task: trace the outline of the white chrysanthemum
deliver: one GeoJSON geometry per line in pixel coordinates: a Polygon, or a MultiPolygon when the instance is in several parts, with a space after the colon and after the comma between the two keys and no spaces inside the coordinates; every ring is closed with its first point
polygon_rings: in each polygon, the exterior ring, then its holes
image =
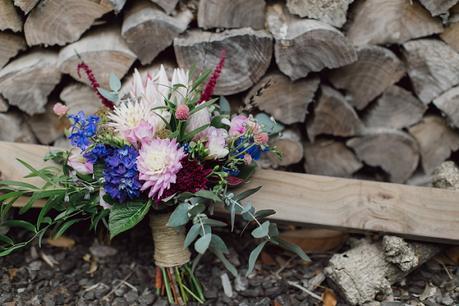
{"type": "Polygon", "coordinates": [[[163,121],[153,109],[150,105],[143,101],[135,101],[128,99],[126,103],[122,103],[119,105],[107,116],[110,121],[108,125],[114,128],[121,136],[132,144],[136,144],[139,142],[143,142],[152,139],[157,131],[164,128],[165,124],[163,121]]]}

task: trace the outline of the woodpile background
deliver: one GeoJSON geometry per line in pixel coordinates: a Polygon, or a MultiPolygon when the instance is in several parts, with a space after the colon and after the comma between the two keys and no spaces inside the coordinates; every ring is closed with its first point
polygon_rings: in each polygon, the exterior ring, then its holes
{"type": "Polygon", "coordinates": [[[95,112],[99,103],[86,78],[77,74],[76,66],[80,57],[92,68],[101,84],[107,86],[110,71],[126,81],[136,67],[142,72],[157,68],[161,64],[185,67],[210,68],[216,65],[221,49],[227,49],[227,61],[215,93],[226,96],[235,110],[263,111],[285,126],[284,133],[272,140],[285,154],[284,160],[278,161],[269,155],[261,161],[262,166],[334,176],[363,178],[413,184],[426,184],[433,170],[442,162],[459,157],[459,5],[457,0],[291,0],[281,1],[245,0],[0,0],[0,140],[62,145],[65,125],[51,111],[53,104],[62,100],[73,111],[95,112]]]}

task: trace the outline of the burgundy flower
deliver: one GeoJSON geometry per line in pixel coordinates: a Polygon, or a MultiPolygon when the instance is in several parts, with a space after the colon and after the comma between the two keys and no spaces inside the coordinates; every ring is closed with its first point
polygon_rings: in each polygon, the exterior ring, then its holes
{"type": "Polygon", "coordinates": [[[209,181],[207,177],[213,170],[206,168],[195,160],[190,160],[186,157],[181,160],[182,167],[176,175],[176,183],[171,185],[170,189],[166,190],[163,194],[161,198],[163,199],[168,197],[176,193],[190,192],[193,193],[203,189],[207,189],[209,181]]]}

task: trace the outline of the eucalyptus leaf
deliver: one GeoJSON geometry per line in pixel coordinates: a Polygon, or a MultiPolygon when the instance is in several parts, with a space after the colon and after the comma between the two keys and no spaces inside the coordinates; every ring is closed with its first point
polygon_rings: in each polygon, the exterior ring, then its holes
{"type": "Polygon", "coordinates": [[[278,238],[273,238],[273,240],[277,242],[279,246],[286,250],[287,250],[294,253],[299,256],[299,257],[305,261],[309,262],[311,260],[310,259],[299,246],[291,243],[282,239],[278,238]]]}
{"type": "Polygon", "coordinates": [[[121,88],[121,82],[119,78],[113,73],[110,74],[109,83],[110,89],[114,92],[118,92],[121,88]]]}
{"type": "Polygon", "coordinates": [[[103,97],[112,102],[117,103],[119,99],[118,94],[109,91],[103,88],[99,87],[97,89],[98,91],[103,97]]]}
{"type": "Polygon", "coordinates": [[[228,100],[223,96],[220,96],[219,104],[220,106],[220,112],[223,114],[230,114],[231,110],[230,104],[228,100]]]}
{"type": "Polygon", "coordinates": [[[218,202],[222,201],[220,197],[218,195],[211,191],[207,190],[199,190],[199,191],[195,193],[195,197],[196,196],[207,199],[211,200],[214,202],[218,202]]]}
{"type": "Polygon", "coordinates": [[[244,191],[234,197],[235,202],[236,201],[240,201],[250,196],[259,191],[262,187],[263,186],[260,186],[258,187],[244,191]]]}
{"type": "Polygon", "coordinates": [[[211,241],[210,243],[210,247],[212,247],[212,248],[222,252],[224,254],[228,254],[229,252],[228,248],[222,238],[217,235],[213,234],[212,235],[211,241]]]}
{"type": "Polygon", "coordinates": [[[264,218],[275,214],[276,212],[275,210],[269,209],[263,209],[265,210],[260,210],[256,211],[255,216],[257,218],[264,218]]]}
{"type": "Polygon", "coordinates": [[[228,271],[235,277],[239,276],[237,270],[231,262],[229,262],[222,252],[214,249],[212,249],[213,253],[218,257],[228,271]]]}
{"type": "Polygon", "coordinates": [[[248,265],[248,269],[246,275],[247,276],[252,272],[255,266],[256,261],[259,255],[266,244],[267,243],[267,239],[256,246],[251,252],[249,258],[248,265]]]}
{"type": "Polygon", "coordinates": [[[148,212],[153,202],[149,201],[145,203],[135,202],[131,202],[120,204],[114,204],[110,210],[109,219],[109,225],[110,237],[111,239],[119,234],[132,228],[142,220],[148,212]]]}
{"type": "Polygon", "coordinates": [[[269,232],[269,226],[270,222],[268,221],[266,221],[260,225],[251,232],[253,233],[251,233],[254,238],[262,238],[268,236],[269,232]]]}
{"type": "Polygon", "coordinates": [[[190,205],[186,203],[182,203],[180,204],[179,204],[171,215],[168,221],[167,226],[172,227],[177,227],[185,225],[189,220],[188,212],[189,206],[190,205]]]}
{"type": "Polygon", "coordinates": [[[212,236],[210,233],[206,233],[206,234],[202,236],[195,242],[194,246],[196,251],[201,254],[204,254],[208,248],[210,244],[212,236]]]}
{"type": "Polygon", "coordinates": [[[223,227],[227,226],[227,224],[221,221],[209,218],[208,219],[204,219],[203,222],[205,224],[211,225],[212,226],[223,227]]]}
{"type": "Polygon", "coordinates": [[[194,240],[198,237],[201,229],[201,225],[199,224],[193,224],[189,230],[185,238],[184,244],[184,248],[185,248],[189,247],[194,240]]]}
{"type": "Polygon", "coordinates": [[[256,121],[262,126],[262,130],[267,133],[272,135],[273,134],[277,134],[283,131],[286,128],[281,124],[273,121],[270,116],[269,116],[265,113],[258,113],[255,117],[256,121]]]}

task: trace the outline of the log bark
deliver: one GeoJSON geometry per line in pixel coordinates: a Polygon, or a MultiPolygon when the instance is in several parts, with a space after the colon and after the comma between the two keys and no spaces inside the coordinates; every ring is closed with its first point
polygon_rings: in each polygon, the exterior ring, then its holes
{"type": "Polygon", "coordinates": [[[375,0],[359,1],[352,10],[352,17],[347,26],[347,36],[355,45],[376,44],[400,44],[412,39],[428,36],[442,31],[442,25],[440,21],[431,17],[428,11],[416,2],[403,0],[389,0],[383,1],[375,0]]]}
{"type": "Polygon", "coordinates": [[[403,183],[412,175],[418,166],[419,159],[419,150],[418,145],[415,139],[406,133],[394,130],[386,129],[374,129],[376,130],[366,131],[365,135],[351,139],[345,143],[356,152],[358,158],[370,166],[381,167],[389,176],[390,181],[398,183],[403,183]]]}
{"type": "Polygon", "coordinates": [[[426,105],[442,93],[459,83],[459,54],[446,44],[441,41],[433,39],[421,39],[408,42],[403,45],[405,59],[408,69],[408,73],[414,88],[415,93],[426,105]]]}
{"type": "Polygon", "coordinates": [[[394,85],[386,89],[381,97],[376,100],[376,102],[371,105],[363,117],[363,121],[367,127],[384,127],[398,129],[408,127],[421,121],[423,115],[427,108],[424,104],[415,97],[408,91],[398,86],[394,85]]]}
{"type": "MultiPolygon", "coordinates": [[[[27,122],[36,138],[38,139],[39,143],[48,145],[52,143],[56,140],[64,135],[65,125],[65,120],[61,120],[52,110],[54,103],[49,103],[46,108],[46,112],[42,114],[38,114],[33,116],[27,120],[27,122]]],[[[79,111],[84,111],[84,109],[80,109],[79,111]]]]}
{"type": "Polygon", "coordinates": [[[429,10],[433,17],[434,16],[438,16],[438,15],[447,13],[449,9],[459,2],[457,1],[459,0],[419,0],[423,6],[429,10]]]}
{"type": "Polygon", "coordinates": [[[353,174],[364,166],[357,158],[354,153],[341,142],[327,139],[319,139],[312,143],[305,143],[304,148],[304,165],[306,173],[338,177],[352,177],[353,174]]]}
{"type": "Polygon", "coordinates": [[[271,115],[277,120],[285,124],[291,124],[305,121],[308,106],[313,99],[319,85],[320,80],[316,77],[298,80],[294,82],[280,72],[272,72],[263,77],[255,86],[250,89],[244,100],[245,104],[249,106],[256,106],[261,110],[271,115]],[[282,93],[282,99],[279,99],[279,93],[282,93]]]}
{"type": "Polygon", "coordinates": [[[101,103],[99,99],[93,89],[83,84],[74,83],[67,86],[61,91],[60,95],[60,99],[67,105],[69,109],[69,113],[76,113],[79,111],[83,111],[87,114],[93,114],[97,112],[101,107],[101,103]]]}
{"type": "Polygon", "coordinates": [[[164,10],[167,14],[171,14],[173,12],[179,1],[180,0],[150,0],[154,3],[155,3],[164,10]]]}
{"type": "Polygon", "coordinates": [[[376,46],[360,46],[357,52],[358,56],[358,61],[330,72],[330,82],[337,88],[346,90],[348,97],[348,101],[359,110],[364,108],[375,98],[379,95],[387,88],[401,79],[405,73],[405,69],[403,64],[391,50],[382,47],[376,46]]]}
{"type": "Polygon", "coordinates": [[[211,0],[202,0],[199,2],[198,15],[198,26],[205,29],[218,28],[235,28],[250,27],[254,29],[259,30],[264,28],[265,14],[265,0],[221,0],[217,1],[211,0]]]}
{"type": "Polygon", "coordinates": [[[270,143],[275,146],[282,154],[281,160],[271,153],[267,153],[267,156],[270,161],[271,168],[278,168],[279,166],[283,167],[292,165],[298,163],[302,160],[304,155],[303,150],[303,145],[301,139],[301,135],[298,129],[294,128],[290,128],[285,130],[278,136],[272,139],[270,143]]]}
{"type": "Polygon", "coordinates": [[[17,12],[11,0],[0,0],[0,31],[6,30],[10,30],[14,32],[21,32],[22,30],[23,23],[21,18],[17,12]]]}
{"type": "Polygon", "coordinates": [[[220,33],[214,33],[195,30],[188,31],[182,36],[174,40],[174,48],[178,64],[182,68],[190,69],[194,64],[198,70],[206,68],[214,68],[218,63],[221,50],[226,50],[226,56],[225,65],[216,86],[215,91],[215,95],[228,95],[241,92],[249,88],[259,80],[263,76],[270,64],[272,55],[272,38],[266,31],[256,31],[249,28],[243,28],[241,29],[227,30],[220,33]]]}
{"type": "Polygon", "coordinates": [[[346,15],[349,5],[355,0],[287,0],[287,8],[291,14],[299,15],[301,17],[305,17],[313,19],[317,19],[331,25],[339,28],[343,26],[346,22],[346,15]]]}
{"type": "Polygon", "coordinates": [[[125,11],[121,32],[122,36],[131,50],[137,55],[143,65],[150,63],[159,53],[171,45],[176,37],[187,29],[189,23],[193,17],[191,12],[187,10],[181,12],[177,15],[173,17],[168,15],[151,2],[143,1],[137,1],[129,10],[125,11]]]}
{"type": "Polygon", "coordinates": [[[362,131],[362,123],[357,114],[341,93],[334,89],[325,85],[321,85],[321,94],[317,104],[314,110],[314,117],[308,122],[307,131],[310,140],[314,142],[316,136],[324,134],[345,137],[354,136],[362,131]]]}
{"type": "Polygon", "coordinates": [[[17,55],[19,51],[23,50],[27,47],[24,38],[21,36],[16,34],[5,32],[0,32],[0,69],[7,64],[10,59],[17,55]]]}
{"type": "Polygon", "coordinates": [[[104,27],[91,32],[78,41],[67,46],[61,49],[59,53],[59,67],[62,72],[69,74],[75,79],[89,85],[89,81],[83,73],[79,78],[76,67],[83,60],[93,71],[96,78],[103,88],[108,88],[109,77],[112,72],[120,79],[125,75],[136,58],[136,56],[128,47],[122,38],[118,28],[110,27],[104,27]]]}
{"type": "Polygon", "coordinates": [[[459,22],[457,22],[450,24],[440,35],[441,39],[457,52],[459,52],[459,22]]]}
{"type": "Polygon", "coordinates": [[[18,58],[12,61],[0,71],[0,94],[7,99],[10,105],[14,105],[23,111],[30,115],[44,112],[44,107],[47,102],[47,97],[59,82],[61,78],[61,74],[58,69],[57,62],[57,53],[45,50],[36,50],[18,58]]]}
{"type": "Polygon", "coordinates": [[[14,0],[14,5],[20,8],[23,12],[23,13],[27,15],[37,4],[40,0],[14,0]]]}
{"type": "Polygon", "coordinates": [[[33,134],[29,127],[25,121],[24,115],[18,112],[11,111],[7,113],[0,113],[0,140],[4,141],[15,142],[34,143],[36,142],[33,134]]]}
{"type": "Polygon", "coordinates": [[[42,0],[29,14],[24,25],[24,29],[26,40],[29,46],[40,45],[64,45],[78,40],[85,31],[89,29],[96,19],[115,9],[110,1],[106,0],[101,1],[87,0],[81,0],[77,1],[71,0],[42,0]]]}
{"type": "Polygon", "coordinates": [[[451,155],[451,152],[459,149],[459,134],[447,126],[445,122],[441,117],[435,116],[426,116],[420,123],[410,128],[409,131],[416,139],[419,144],[423,169],[426,174],[431,174],[434,170],[437,167],[451,155]]]}
{"type": "Polygon", "coordinates": [[[317,72],[327,68],[337,68],[351,63],[357,60],[356,52],[352,45],[342,33],[328,24],[319,21],[306,19],[301,19],[289,14],[281,5],[276,4],[268,7],[267,18],[267,22],[269,29],[275,38],[275,57],[277,65],[282,72],[294,80],[307,76],[311,72],[317,72]]]}
{"type": "Polygon", "coordinates": [[[382,242],[371,243],[364,241],[357,246],[344,253],[334,255],[330,260],[328,267],[325,268],[325,273],[332,286],[351,305],[361,305],[367,302],[373,301],[377,294],[381,293],[385,296],[390,296],[392,293],[391,285],[401,280],[407,275],[439,252],[440,248],[436,245],[411,242],[406,242],[401,238],[393,236],[384,236],[382,242]]]}
{"type": "Polygon", "coordinates": [[[443,112],[443,114],[447,116],[449,122],[456,127],[459,127],[459,87],[453,87],[435,99],[433,100],[433,104],[439,109],[443,112]]]}

